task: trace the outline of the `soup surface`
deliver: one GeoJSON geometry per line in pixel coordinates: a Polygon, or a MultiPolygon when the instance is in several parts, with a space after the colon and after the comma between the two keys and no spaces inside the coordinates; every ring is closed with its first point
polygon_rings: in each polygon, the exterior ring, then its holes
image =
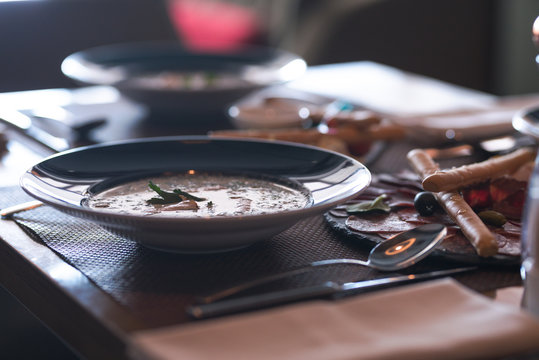
{"type": "Polygon", "coordinates": [[[309,195],[299,190],[271,181],[255,178],[214,174],[201,174],[195,173],[166,175],[132,181],[112,188],[92,196],[88,199],[87,206],[98,209],[103,209],[126,214],[157,216],[199,217],[232,216],[264,214],[303,208],[307,206],[311,200],[309,195]]]}
{"type": "Polygon", "coordinates": [[[184,73],[174,72],[163,72],[155,74],[140,75],[125,81],[131,85],[144,88],[151,89],[183,90],[187,91],[218,90],[246,87],[253,84],[241,78],[234,74],[203,72],[184,73]]]}

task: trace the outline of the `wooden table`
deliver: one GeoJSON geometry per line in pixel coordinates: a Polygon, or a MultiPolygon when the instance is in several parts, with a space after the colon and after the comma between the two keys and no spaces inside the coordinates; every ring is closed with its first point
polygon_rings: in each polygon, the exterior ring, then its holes
{"type": "MultiPolygon", "coordinates": [[[[112,291],[104,289],[71,262],[45,243],[32,238],[14,221],[2,221],[0,228],[0,283],[18,299],[34,314],[70,345],[81,356],[91,358],[127,358],[126,349],[131,334],[139,330],[173,324],[180,321],[165,319],[167,308],[163,308],[161,312],[165,315],[163,319],[148,319],[148,314],[144,314],[144,307],[136,302],[143,303],[149,294],[135,292],[130,290],[128,302],[136,306],[126,306],[117,296],[121,291],[112,291]]],[[[457,111],[459,98],[466,99],[466,104],[488,108],[488,104],[498,100],[490,95],[478,93],[409,74],[402,73],[390,68],[381,67],[371,63],[356,63],[357,70],[364,72],[371,69],[372,75],[371,81],[376,82],[376,77],[387,79],[396,76],[401,81],[402,91],[406,91],[406,86],[417,91],[417,97],[408,99],[406,106],[411,108],[410,101],[417,101],[419,110],[423,101],[421,97],[427,86],[434,90],[428,95],[435,98],[436,90],[441,88],[439,103],[445,112],[451,107],[457,111]],[[450,107],[442,98],[448,94],[453,94],[450,107]],[[480,103],[469,102],[471,96],[476,96],[480,103]]],[[[16,184],[21,171],[38,159],[39,155],[32,154],[25,148],[14,143],[9,154],[3,160],[3,165],[0,169],[0,179],[3,186],[16,184]]],[[[141,129],[153,128],[152,136],[161,131],[170,134],[169,125],[157,126],[150,126],[146,123],[135,122],[124,134],[114,134],[123,137],[141,134],[141,129]]],[[[386,98],[385,90],[380,88],[378,105],[382,104],[388,110],[391,99],[386,98]]],[[[376,100],[371,92],[363,105],[376,100]]],[[[513,268],[507,271],[512,277],[518,276],[513,268]]],[[[491,276],[498,276],[507,270],[496,272],[491,276]]],[[[182,134],[186,130],[176,129],[177,134],[182,134]]],[[[379,164],[378,168],[384,171],[384,164],[379,164]]],[[[524,103],[529,102],[529,98],[525,97],[524,103]]]]}

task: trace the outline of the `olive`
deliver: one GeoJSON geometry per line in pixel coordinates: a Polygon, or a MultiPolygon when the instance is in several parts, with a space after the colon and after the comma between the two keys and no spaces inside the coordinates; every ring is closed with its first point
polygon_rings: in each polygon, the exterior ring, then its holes
{"type": "Polygon", "coordinates": [[[415,208],[421,216],[431,216],[435,212],[439,205],[433,193],[429,192],[420,192],[415,195],[414,201],[414,206],[415,208]]]}
{"type": "Polygon", "coordinates": [[[498,227],[502,227],[507,221],[506,217],[502,214],[496,211],[490,210],[486,210],[478,213],[479,218],[486,224],[498,227]]]}

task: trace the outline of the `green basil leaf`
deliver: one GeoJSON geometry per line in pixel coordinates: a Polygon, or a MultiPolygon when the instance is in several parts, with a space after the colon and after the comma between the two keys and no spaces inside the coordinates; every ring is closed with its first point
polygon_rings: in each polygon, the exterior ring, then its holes
{"type": "Polygon", "coordinates": [[[346,207],[346,211],[351,214],[371,212],[375,211],[379,211],[389,213],[391,210],[390,206],[384,201],[387,197],[384,193],[375,199],[371,201],[367,201],[349,205],[346,207]]]}
{"type": "Polygon", "coordinates": [[[187,199],[197,201],[202,201],[207,200],[203,198],[197,197],[179,189],[175,189],[171,192],[164,191],[158,186],[151,181],[149,181],[149,188],[157,193],[162,198],[152,198],[146,201],[150,204],[167,204],[178,203],[187,199]]]}

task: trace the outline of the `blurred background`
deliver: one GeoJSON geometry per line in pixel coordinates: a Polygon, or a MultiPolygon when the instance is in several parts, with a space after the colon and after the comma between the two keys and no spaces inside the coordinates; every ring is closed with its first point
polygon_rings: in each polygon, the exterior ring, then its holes
{"type": "Polygon", "coordinates": [[[76,85],[61,74],[60,63],[68,54],[94,46],[130,41],[175,39],[187,46],[207,49],[228,47],[251,43],[281,47],[303,56],[309,65],[364,60],[370,60],[501,96],[539,91],[539,74],[534,63],[535,51],[531,41],[531,26],[539,11],[539,2],[535,0],[340,0],[98,0],[32,0],[0,1],[0,92],[55,87],[72,87],[76,85]]]}
{"type": "MultiPolygon", "coordinates": [[[[301,55],[310,65],[366,60],[374,61],[455,84],[498,95],[513,95],[539,92],[539,73],[534,60],[537,52],[531,41],[531,30],[534,19],[539,15],[539,0],[229,0],[26,0],[10,1],[0,0],[0,92],[78,86],[61,73],[60,64],[66,56],[77,51],[100,45],[147,40],[175,40],[190,48],[208,51],[238,47],[247,44],[262,44],[285,49],[301,55]]],[[[0,287],[0,344],[3,355],[14,358],[73,358],[77,357],[0,287]]]]}

